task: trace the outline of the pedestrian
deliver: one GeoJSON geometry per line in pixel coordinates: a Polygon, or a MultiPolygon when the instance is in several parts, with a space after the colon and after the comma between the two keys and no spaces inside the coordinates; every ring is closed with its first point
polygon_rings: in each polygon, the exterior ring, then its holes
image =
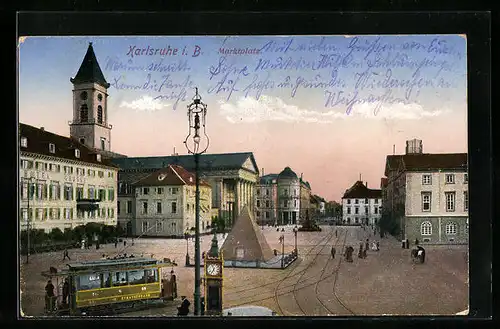
{"type": "Polygon", "coordinates": [[[336,250],[335,247],[332,246],[331,251],[332,259],[335,259],[336,250]]]}
{"type": "Polygon", "coordinates": [[[362,254],[363,257],[361,258],[365,259],[367,256],[367,249],[364,249],[362,253],[362,254]]]}
{"type": "Polygon", "coordinates": [[[99,241],[97,239],[96,244],[96,249],[97,251],[100,247],[99,241]]]}
{"type": "Polygon", "coordinates": [[[69,295],[69,283],[68,278],[65,278],[62,291],[63,297],[62,303],[65,305],[69,303],[68,302],[67,300],[69,295]]]}
{"type": "Polygon", "coordinates": [[[190,303],[186,297],[187,296],[182,296],[181,299],[182,300],[181,304],[178,308],[178,316],[187,316],[189,313],[189,309],[190,303]]]}
{"type": "Polygon", "coordinates": [[[380,250],[379,247],[379,241],[376,241],[376,250],[379,251],[380,250]]]}
{"type": "Polygon", "coordinates": [[[124,239],[123,244],[124,248],[126,245],[126,241],[124,239]]]}
{"type": "Polygon", "coordinates": [[[415,240],[415,245],[418,246],[419,245],[419,241],[417,237],[415,240]]]}
{"type": "Polygon", "coordinates": [[[365,250],[368,250],[369,248],[369,239],[366,239],[365,246],[365,250]]]}
{"type": "Polygon", "coordinates": [[[361,242],[359,247],[358,254],[358,258],[363,258],[363,245],[361,242]]]}
{"type": "Polygon", "coordinates": [[[66,247],[63,253],[63,262],[67,257],[69,261],[70,260],[71,260],[69,256],[69,253],[67,248],[66,247]]]}
{"type": "Polygon", "coordinates": [[[117,248],[118,241],[116,239],[114,243],[115,248],[117,248]]]}
{"type": "Polygon", "coordinates": [[[50,312],[54,309],[53,305],[54,301],[54,295],[55,297],[54,290],[54,285],[53,285],[51,280],[48,280],[47,284],[45,287],[45,293],[46,291],[45,298],[45,303],[46,309],[49,313],[50,312]]]}
{"type": "Polygon", "coordinates": [[[337,233],[337,229],[335,232],[335,236],[337,237],[338,236],[337,233]]]}

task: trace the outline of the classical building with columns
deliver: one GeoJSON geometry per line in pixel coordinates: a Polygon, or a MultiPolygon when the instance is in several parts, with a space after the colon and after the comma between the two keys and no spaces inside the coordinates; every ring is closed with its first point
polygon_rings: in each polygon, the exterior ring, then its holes
{"type": "MultiPolygon", "coordinates": [[[[252,152],[248,152],[242,153],[206,154],[200,155],[200,178],[207,182],[211,187],[212,195],[212,209],[222,218],[226,220],[227,225],[231,226],[244,206],[248,205],[254,209],[254,196],[255,186],[259,177],[259,170],[252,152]]],[[[178,165],[189,171],[194,172],[195,167],[193,155],[181,155],[176,154],[169,156],[141,157],[113,158],[112,162],[120,168],[118,179],[118,195],[120,204],[128,206],[121,210],[118,219],[120,225],[124,225],[135,220],[133,214],[134,202],[130,202],[134,199],[134,191],[132,184],[154,172],[169,165],[178,165]],[[129,204],[131,209],[127,209],[129,204]]],[[[134,227],[133,223],[127,225],[134,227]]]]}

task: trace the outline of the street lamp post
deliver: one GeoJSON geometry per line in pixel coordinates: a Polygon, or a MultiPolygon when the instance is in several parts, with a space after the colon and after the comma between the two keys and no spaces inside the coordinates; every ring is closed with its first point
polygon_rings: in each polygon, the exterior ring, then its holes
{"type": "Polygon", "coordinates": [[[296,256],[298,254],[297,243],[297,236],[298,228],[296,224],[294,228],[295,229],[293,229],[295,241],[295,252],[296,256]]]}
{"type": "Polygon", "coordinates": [[[285,246],[284,238],[284,234],[281,235],[282,245],[282,254],[281,263],[281,267],[284,268],[284,244],[285,246]]]}
{"type": "Polygon", "coordinates": [[[30,205],[31,189],[31,185],[34,184],[35,179],[32,177],[28,180],[27,185],[27,216],[26,221],[27,241],[27,245],[26,264],[28,264],[29,263],[30,249],[31,248],[30,243],[31,228],[30,221],[30,205]]]}
{"type": "Polygon", "coordinates": [[[187,106],[188,110],[189,133],[184,142],[189,153],[194,154],[195,168],[195,183],[196,187],[195,202],[195,280],[194,303],[194,315],[200,315],[201,307],[201,299],[200,288],[201,284],[200,261],[200,216],[199,165],[199,155],[205,153],[209,145],[209,139],[205,131],[205,124],[207,108],[207,105],[201,102],[201,97],[198,93],[198,88],[195,88],[196,92],[192,103],[187,106]],[[200,136],[200,132],[203,132],[204,137],[200,136]]]}
{"type": "Polygon", "coordinates": [[[186,243],[186,256],[185,265],[188,266],[190,265],[189,248],[189,243],[188,245],[189,239],[189,232],[186,231],[184,235],[185,235],[186,243]]]}

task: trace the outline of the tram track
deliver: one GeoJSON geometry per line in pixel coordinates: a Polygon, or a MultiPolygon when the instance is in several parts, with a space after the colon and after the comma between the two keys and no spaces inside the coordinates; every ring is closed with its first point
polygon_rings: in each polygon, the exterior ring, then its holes
{"type": "MultiPolygon", "coordinates": [[[[297,286],[300,280],[316,261],[322,251],[334,235],[333,228],[330,234],[329,234],[310,249],[308,253],[305,256],[311,255],[316,247],[321,247],[320,251],[317,253],[313,259],[306,267],[293,285],[293,289],[291,290],[295,303],[303,314],[305,315],[305,313],[298,302],[296,298],[295,294],[297,290],[297,286]]],[[[291,272],[277,284],[274,293],[274,298],[280,314],[284,315],[283,309],[279,301],[279,297],[289,293],[290,292],[278,294],[279,289],[281,284],[286,280],[292,277],[291,272]]]]}

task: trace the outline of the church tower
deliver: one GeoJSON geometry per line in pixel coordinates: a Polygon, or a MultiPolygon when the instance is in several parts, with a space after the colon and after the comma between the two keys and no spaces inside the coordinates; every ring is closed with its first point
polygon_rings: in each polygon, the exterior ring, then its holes
{"type": "Polygon", "coordinates": [[[103,153],[111,151],[111,130],[112,126],[108,124],[108,116],[107,103],[108,95],[107,90],[110,85],[105,79],[96,58],[91,41],[90,41],[86,54],[80,67],[75,77],[70,79],[73,85],[73,120],[70,124],[70,136],[90,148],[103,153]]]}

